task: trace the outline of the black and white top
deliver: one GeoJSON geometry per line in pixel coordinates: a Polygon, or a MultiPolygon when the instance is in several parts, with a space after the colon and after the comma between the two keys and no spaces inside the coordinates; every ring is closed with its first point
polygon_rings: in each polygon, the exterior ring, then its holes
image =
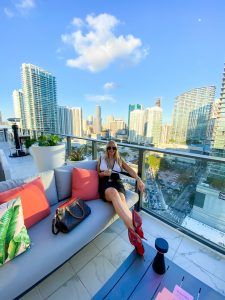
{"type": "MultiPolygon", "coordinates": [[[[101,156],[100,159],[100,171],[104,171],[109,169],[109,167],[106,159],[105,156],[101,156]]],[[[113,166],[112,169],[112,173],[113,171],[117,172],[121,172],[122,170],[122,169],[118,163],[119,162],[115,161],[113,166]]]]}

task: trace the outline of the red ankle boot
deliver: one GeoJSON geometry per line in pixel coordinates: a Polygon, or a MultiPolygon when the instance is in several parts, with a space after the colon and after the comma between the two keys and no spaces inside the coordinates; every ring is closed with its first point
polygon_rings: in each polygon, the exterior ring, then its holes
{"type": "Polygon", "coordinates": [[[143,230],[141,226],[142,226],[142,220],[139,214],[133,209],[132,212],[132,217],[133,225],[135,229],[135,231],[140,237],[141,238],[146,240],[146,238],[144,236],[143,230]]]}
{"type": "Polygon", "coordinates": [[[143,246],[142,241],[140,237],[133,229],[129,228],[128,231],[128,235],[130,242],[135,248],[138,254],[142,256],[144,255],[144,251],[145,251],[143,246]]]}

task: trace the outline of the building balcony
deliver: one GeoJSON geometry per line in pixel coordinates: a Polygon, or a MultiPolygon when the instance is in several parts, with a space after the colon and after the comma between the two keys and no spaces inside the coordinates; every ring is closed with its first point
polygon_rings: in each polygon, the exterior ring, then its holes
{"type": "MultiPolygon", "coordinates": [[[[139,173],[142,167],[142,176],[146,184],[146,192],[142,197],[140,204],[140,213],[143,219],[143,227],[148,244],[154,247],[156,237],[164,237],[169,242],[169,250],[166,256],[176,264],[218,292],[225,297],[225,266],[224,243],[225,235],[222,229],[212,227],[202,221],[193,218],[202,217],[201,207],[203,196],[198,197],[194,200],[199,206],[191,207],[189,199],[193,191],[201,192],[201,188],[216,192],[215,182],[206,181],[211,163],[218,164],[217,159],[201,163],[202,155],[184,153],[180,156],[177,152],[160,149],[154,149],[130,144],[131,150],[124,146],[120,146],[121,153],[126,152],[126,158],[139,173]],[[168,165],[161,160],[166,156],[174,171],[168,171],[168,165]],[[185,174],[187,168],[190,172],[185,174]],[[195,209],[195,214],[190,213],[195,209]],[[183,166],[180,170],[179,166],[183,166]]],[[[118,219],[84,248],[75,255],[59,269],[53,273],[22,297],[22,299],[60,299],[64,298],[71,299],[91,299],[119,267],[134,249],[128,239],[127,230],[122,221],[118,219]]],[[[0,148],[5,152],[12,179],[22,178],[36,174],[37,170],[31,156],[12,158],[8,157],[10,145],[1,141],[0,148]]],[[[87,144],[92,143],[92,153],[97,153],[103,149],[105,144],[102,140],[97,143],[89,140],[87,144]]],[[[125,180],[127,185],[132,188],[132,181],[125,180]]],[[[206,191],[204,199],[208,197],[206,191]]]]}

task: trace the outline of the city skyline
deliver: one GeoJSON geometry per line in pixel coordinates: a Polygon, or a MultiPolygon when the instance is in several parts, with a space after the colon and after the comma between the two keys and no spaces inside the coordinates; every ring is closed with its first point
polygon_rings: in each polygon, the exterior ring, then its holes
{"type": "Polygon", "coordinates": [[[52,73],[57,79],[58,104],[62,106],[81,107],[85,120],[89,114],[94,114],[96,103],[102,107],[102,119],[111,114],[118,118],[122,118],[127,122],[129,104],[141,103],[145,108],[153,106],[157,98],[162,97],[163,123],[171,121],[172,111],[176,97],[189,90],[203,86],[216,85],[216,99],[219,95],[224,61],[224,41],[220,38],[224,36],[225,22],[223,15],[225,5],[223,1],[204,1],[181,3],[174,1],[167,4],[160,1],[154,4],[147,1],[129,4],[129,14],[127,13],[128,5],[126,1],[118,6],[112,0],[107,3],[94,1],[85,1],[78,5],[69,0],[67,6],[61,3],[54,3],[54,14],[51,13],[53,4],[32,0],[33,6],[20,9],[8,0],[0,5],[2,13],[0,17],[1,23],[1,32],[3,37],[1,62],[2,68],[0,79],[3,87],[0,92],[0,108],[4,119],[13,115],[12,92],[21,88],[20,69],[22,63],[30,63],[38,66],[52,73]],[[109,35],[112,42],[110,50],[111,60],[104,55],[91,57],[98,52],[100,46],[107,45],[109,35]],[[90,56],[84,56],[83,48],[89,51],[90,56]],[[99,24],[107,25],[103,30],[99,30],[99,24]],[[91,42],[89,38],[92,33],[95,42],[91,42]],[[79,32],[80,38],[73,39],[74,33],[77,38],[79,32]],[[30,34],[26,35],[27,29],[30,34]]]}

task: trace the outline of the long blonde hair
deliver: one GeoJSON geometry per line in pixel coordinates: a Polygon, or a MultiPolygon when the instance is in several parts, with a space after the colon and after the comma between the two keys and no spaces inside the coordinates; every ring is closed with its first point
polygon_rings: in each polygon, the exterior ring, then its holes
{"type": "Polygon", "coordinates": [[[109,161],[109,157],[107,149],[108,146],[113,143],[114,145],[117,149],[115,152],[114,157],[117,162],[121,168],[122,164],[122,159],[119,153],[118,147],[117,143],[113,140],[111,140],[106,144],[105,153],[105,158],[108,162],[109,161]]]}

